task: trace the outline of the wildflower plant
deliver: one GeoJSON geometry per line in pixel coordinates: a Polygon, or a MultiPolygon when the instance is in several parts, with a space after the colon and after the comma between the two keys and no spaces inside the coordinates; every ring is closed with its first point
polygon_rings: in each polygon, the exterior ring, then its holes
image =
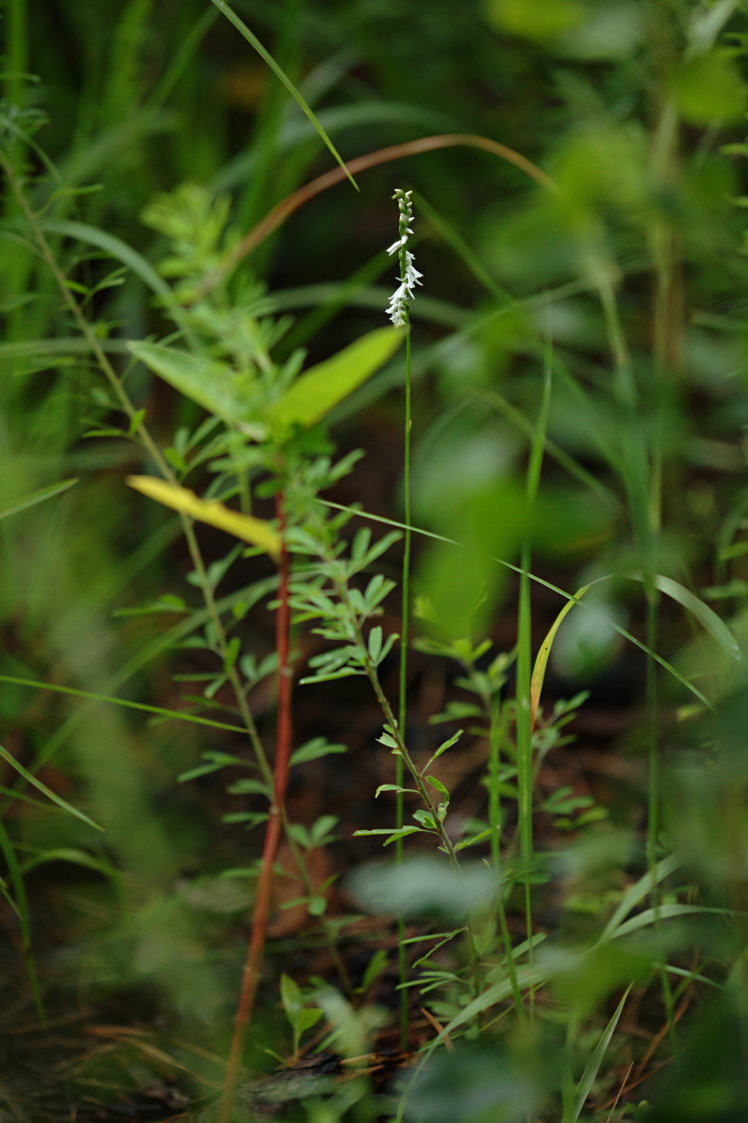
{"type": "Polygon", "coordinates": [[[415,298],[415,286],[422,284],[422,273],[415,268],[413,253],[408,249],[409,239],[413,232],[411,225],[413,220],[412,199],[412,190],[396,189],[393,198],[397,201],[399,209],[399,237],[386,251],[391,256],[397,253],[400,266],[399,285],[391,297],[386,311],[395,327],[409,327],[409,305],[415,298]]]}

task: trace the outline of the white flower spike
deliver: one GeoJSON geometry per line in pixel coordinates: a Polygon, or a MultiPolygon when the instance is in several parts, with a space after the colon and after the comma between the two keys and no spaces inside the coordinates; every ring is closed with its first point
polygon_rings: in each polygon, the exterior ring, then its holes
{"type": "Polygon", "coordinates": [[[399,206],[399,238],[386,250],[389,255],[398,254],[400,267],[399,286],[393,294],[386,311],[395,327],[405,327],[409,326],[409,305],[415,298],[415,286],[421,284],[422,274],[415,268],[413,254],[407,249],[409,237],[413,232],[410,224],[413,220],[412,205],[412,191],[397,189],[393,196],[399,206]]]}

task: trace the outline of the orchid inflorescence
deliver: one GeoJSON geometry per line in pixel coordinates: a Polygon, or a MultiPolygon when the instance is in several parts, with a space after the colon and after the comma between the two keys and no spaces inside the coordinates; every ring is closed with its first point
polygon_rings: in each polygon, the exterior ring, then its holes
{"type": "Polygon", "coordinates": [[[399,286],[393,294],[386,311],[395,327],[404,327],[409,325],[409,304],[415,297],[415,284],[421,284],[422,274],[415,268],[413,255],[408,249],[408,240],[413,231],[410,225],[413,219],[411,192],[397,189],[393,196],[399,206],[399,237],[386,251],[391,256],[398,252],[400,267],[399,286]]]}

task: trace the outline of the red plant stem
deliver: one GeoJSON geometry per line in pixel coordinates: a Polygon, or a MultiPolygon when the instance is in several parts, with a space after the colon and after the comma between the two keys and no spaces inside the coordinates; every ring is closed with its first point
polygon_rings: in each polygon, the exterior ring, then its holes
{"type": "Polygon", "coordinates": [[[284,806],[290,763],[292,736],[291,699],[292,680],[289,662],[290,642],[289,561],[285,538],[285,496],[281,489],[276,496],[276,512],[281,545],[279,564],[278,605],[276,615],[276,647],[278,658],[278,705],[273,800],[266,829],[259,877],[253,911],[250,937],[235,1018],[218,1123],[229,1123],[239,1076],[244,1038],[251,1019],[258,984],[266,938],[272,895],[274,865],[282,831],[284,806]]]}

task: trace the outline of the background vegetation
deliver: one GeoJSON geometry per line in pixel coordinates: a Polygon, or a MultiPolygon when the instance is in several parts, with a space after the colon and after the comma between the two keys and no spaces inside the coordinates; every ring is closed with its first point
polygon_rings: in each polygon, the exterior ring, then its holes
{"type": "MultiPolygon", "coordinates": [[[[279,586],[272,558],[201,524],[198,555],[173,516],[124,483],[165,466],[194,491],[272,520],[279,486],[287,492],[295,560],[295,678],[327,676],[330,629],[345,627],[346,587],[374,598],[361,617],[367,647],[403,630],[398,588],[376,605],[372,574],[400,583],[402,545],[394,544],[337,587],[331,557],[367,525],[375,540],[392,526],[340,520],[315,494],[403,527],[403,347],[316,426],[258,442],[204,396],[134,357],[127,343],[163,339],[209,361],[271,372],[252,423],[265,422],[301,364],[310,369],[381,326],[393,284],[394,188],[413,188],[415,255],[425,283],[411,309],[413,593],[403,736],[420,771],[461,726],[430,795],[450,805],[448,839],[478,839],[454,880],[438,828],[406,793],[404,815],[414,828],[393,865],[375,862],[395,816],[393,759],[367,674],[294,687],[294,750],[287,814],[296,827],[277,858],[290,909],[275,901],[260,997],[244,1041],[236,1118],[249,1118],[263,1095],[288,1100],[290,1117],[458,1120],[738,1120],[745,1114],[745,592],[746,257],[744,204],[746,4],[732,0],[438,0],[424,9],[387,0],[236,0],[233,7],[304,100],[345,161],[438,134],[489,138],[532,162],[550,181],[470,141],[419,152],[415,144],[310,198],[215,280],[229,253],[279,202],[337,165],[309,116],[216,1],[128,0],[3,4],[0,519],[2,960],[9,1118],[72,1118],[130,1103],[133,1118],[199,1117],[222,1088],[267,815],[268,777],[250,769],[249,723],[272,746],[278,721],[273,607],[279,586]],[[317,1083],[279,1093],[256,1081],[281,1058],[295,1072],[302,1044],[317,1083]],[[333,589],[317,636],[309,593],[333,589]],[[550,644],[543,644],[569,597],[585,588],[550,644]],[[334,479],[336,459],[360,448],[365,455],[334,479]],[[319,1071],[329,1057],[355,1080],[319,1071]],[[132,1097],[150,1088],[156,1116],[132,1097]],[[381,1067],[400,1050],[404,1075],[381,1067]],[[292,847],[308,857],[299,881],[292,847]]],[[[374,652],[383,693],[398,715],[398,647],[374,652]]]]}

